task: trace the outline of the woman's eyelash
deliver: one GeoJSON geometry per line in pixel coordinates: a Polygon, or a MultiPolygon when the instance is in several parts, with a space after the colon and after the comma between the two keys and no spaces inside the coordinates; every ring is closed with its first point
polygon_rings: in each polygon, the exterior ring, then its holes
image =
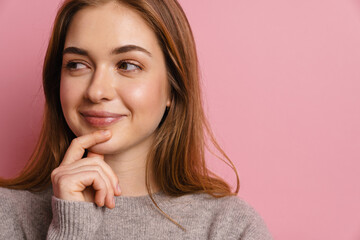
{"type": "Polygon", "coordinates": [[[122,61],[117,64],[117,68],[121,70],[127,71],[131,72],[130,71],[142,70],[142,67],[132,62],[128,61],[122,61]],[[130,70],[127,68],[131,68],[130,70]]]}
{"type": "Polygon", "coordinates": [[[85,66],[86,65],[80,62],[70,61],[65,64],[65,68],[70,70],[74,70],[78,69],[76,68],[78,64],[79,65],[80,64],[85,66]]]}

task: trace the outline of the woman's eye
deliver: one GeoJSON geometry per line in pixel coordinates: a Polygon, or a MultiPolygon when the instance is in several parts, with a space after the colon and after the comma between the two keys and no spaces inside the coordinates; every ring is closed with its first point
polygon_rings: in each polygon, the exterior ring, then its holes
{"type": "Polygon", "coordinates": [[[66,68],[72,70],[76,70],[85,69],[86,67],[86,65],[78,62],[69,62],[66,64],[66,68]]]}
{"type": "Polygon", "coordinates": [[[141,66],[140,68],[138,65],[128,62],[122,62],[118,65],[118,69],[126,71],[130,71],[141,70],[141,66]]]}

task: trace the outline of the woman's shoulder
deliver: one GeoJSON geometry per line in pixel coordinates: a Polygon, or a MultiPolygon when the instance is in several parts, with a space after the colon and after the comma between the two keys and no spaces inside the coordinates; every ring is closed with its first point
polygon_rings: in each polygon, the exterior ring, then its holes
{"type": "Polygon", "coordinates": [[[0,201],[3,202],[14,202],[18,203],[20,202],[24,202],[24,201],[28,203],[32,200],[44,202],[48,202],[52,195],[52,188],[47,188],[41,191],[36,192],[27,190],[22,190],[12,189],[4,187],[0,187],[0,201]]]}
{"type": "Polygon", "coordinates": [[[227,197],[217,198],[213,199],[214,203],[218,208],[217,209],[226,214],[235,216],[238,218],[255,219],[260,217],[260,216],[256,210],[247,202],[238,196],[225,196],[227,197]]]}
{"type": "Polygon", "coordinates": [[[27,213],[30,214],[38,212],[38,213],[51,211],[51,205],[52,189],[48,188],[42,191],[37,192],[33,192],[28,190],[19,190],[11,189],[3,187],[0,187],[0,211],[4,214],[8,215],[9,214],[15,215],[27,213]]]}
{"type": "Polygon", "coordinates": [[[206,225],[211,226],[211,229],[209,235],[214,237],[214,239],[220,239],[223,237],[226,239],[240,239],[237,237],[241,236],[241,239],[272,239],[272,238],[264,221],[260,215],[249,203],[237,196],[215,197],[208,194],[189,194],[175,199],[171,201],[175,211],[173,212],[181,215],[185,218],[194,220],[199,219],[199,224],[207,222],[206,225]]]}
{"type": "Polygon", "coordinates": [[[254,219],[260,217],[257,211],[247,202],[238,196],[232,195],[234,196],[217,197],[219,198],[206,194],[200,194],[195,197],[199,205],[207,205],[207,208],[212,209],[216,212],[220,214],[226,215],[227,218],[234,216],[234,218],[239,218],[254,219]]]}
{"type": "Polygon", "coordinates": [[[8,206],[10,206],[16,203],[22,202],[23,201],[29,197],[26,197],[31,195],[31,193],[25,190],[17,190],[4,187],[0,187],[0,201],[1,209],[3,209],[5,205],[8,206]]]}

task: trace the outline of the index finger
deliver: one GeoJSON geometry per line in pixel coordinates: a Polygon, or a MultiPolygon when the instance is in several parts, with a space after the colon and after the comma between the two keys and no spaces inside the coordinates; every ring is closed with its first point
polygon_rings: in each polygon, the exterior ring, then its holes
{"type": "Polygon", "coordinates": [[[73,139],[69,147],[66,152],[62,162],[61,165],[65,165],[70,164],[77,160],[81,159],[85,151],[85,149],[89,148],[95,145],[106,141],[110,139],[112,133],[108,130],[103,130],[101,131],[97,131],[90,134],[84,135],[73,139]]]}

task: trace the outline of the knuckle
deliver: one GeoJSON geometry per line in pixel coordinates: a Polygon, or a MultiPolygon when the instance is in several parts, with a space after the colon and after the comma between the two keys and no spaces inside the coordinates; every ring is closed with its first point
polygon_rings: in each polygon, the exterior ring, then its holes
{"type": "MultiPolygon", "coordinates": [[[[94,178],[100,180],[102,180],[101,173],[100,175],[99,171],[95,170],[92,170],[90,171],[93,177],[94,178]]],[[[99,181],[100,185],[103,181],[99,181]]]]}
{"type": "Polygon", "coordinates": [[[99,175],[102,170],[102,168],[100,166],[96,165],[95,164],[94,169],[99,173],[99,175]]]}
{"type": "Polygon", "coordinates": [[[60,166],[56,168],[51,172],[51,177],[54,177],[63,171],[65,169],[61,166],[60,166]]]}
{"type": "Polygon", "coordinates": [[[71,145],[79,145],[79,141],[78,138],[74,138],[71,142],[71,145]]]}
{"type": "Polygon", "coordinates": [[[51,179],[52,181],[55,177],[58,171],[57,168],[55,169],[51,172],[51,179]]]}
{"type": "Polygon", "coordinates": [[[57,182],[57,181],[59,177],[60,172],[61,174],[61,170],[59,166],[58,168],[56,168],[52,171],[51,176],[52,183],[53,182],[57,182]]]}
{"type": "Polygon", "coordinates": [[[119,182],[118,178],[115,174],[113,175],[112,176],[110,179],[112,183],[116,186],[120,183],[119,182]]]}
{"type": "Polygon", "coordinates": [[[97,165],[101,165],[102,163],[100,158],[98,157],[94,157],[96,158],[93,158],[94,163],[97,165]]]}
{"type": "Polygon", "coordinates": [[[113,174],[113,176],[112,180],[115,185],[119,184],[119,182],[118,178],[116,174],[113,174]]]}
{"type": "Polygon", "coordinates": [[[109,186],[108,193],[110,197],[114,196],[114,191],[112,187],[110,187],[109,186]]]}
{"type": "Polygon", "coordinates": [[[68,181],[69,179],[67,175],[62,175],[58,177],[57,178],[57,182],[56,180],[57,184],[61,187],[65,187],[64,186],[68,185],[68,181]]]}

